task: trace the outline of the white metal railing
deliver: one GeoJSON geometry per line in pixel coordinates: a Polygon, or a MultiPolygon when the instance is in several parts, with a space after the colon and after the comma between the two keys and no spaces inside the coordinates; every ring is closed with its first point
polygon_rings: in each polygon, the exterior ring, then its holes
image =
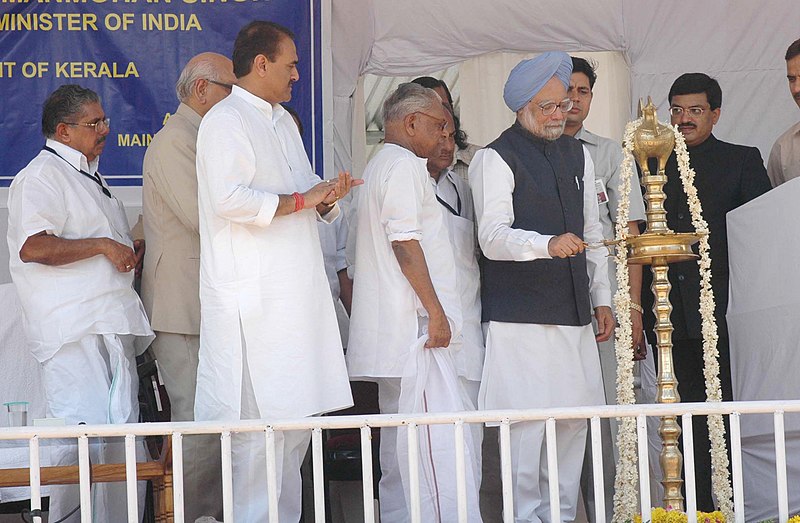
{"type": "MultiPolygon", "coordinates": [[[[542,421],[546,422],[547,462],[551,477],[549,493],[553,521],[559,520],[560,508],[557,475],[556,420],[589,419],[594,470],[602,470],[600,418],[636,417],[637,427],[642,521],[650,520],[650,498],[646,422],[648,416],[681,415],[683,426],[683,440],[688,522],[696,523],[692,431],[693,416],[713,414],[730,415],[730,422],[735,522],[744,522],[743,480],[740,421],[740,415],[772,413],[774,418],[779,522],[784,523],[789,518],[784,424],[784,413],[800,413],[800,400],[710,403],[648,404],[497,411],[484,411],[407,415],[329,416],[287,420],[252,420],[233,422],[189,422],[51,427],[25,427],[0,429],[0,440],[29,440],[31,510],[41,509],[40,441],[44,439],[77,438],[80,478],[81,522],[91,522],[89,438],[122,437],[125,441],[128,522],[138,522],[136,479],[136,437],[159,435],[172,436],[174,522],[184,523],[182,442],[185,435],[221,434],[224,522],[233,522],[233,495],[231,457],[231,437],[233,433],[263,432],[266,440],[266,464],[270,523],[278,522],[275,443],[275,431],[311,430],[312,448],[315,522],[325,523],[325,511],[322,430],[360,428],[365,523],[374,523],[371,428],[407,426],[411,485],[410,501],[413,523],[420,523],[419,480],[417,462],[418,436],[415,428],[421,425],[453,424],[455,429],[454,449],[458,474],[457,495],[459,521],[466,521],[467,495],[464,480],[464,423],[500,422],[500,452],[504,522],[513,522],[513,503],[511,467],[510,423],[520,421],[542,421]]],[[[603,523],[605,519],[605,500],[598,494],[595,498],[596,520],[603,523]]],[[[603,474],[594,474],[594,492],[603,493],[603,474]]]]}

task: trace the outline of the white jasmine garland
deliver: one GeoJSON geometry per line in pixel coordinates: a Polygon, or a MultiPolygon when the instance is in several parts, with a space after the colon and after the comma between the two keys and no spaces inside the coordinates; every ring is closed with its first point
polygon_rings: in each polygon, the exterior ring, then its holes
{"type": "MultiPolygon", "coordinates": [[[[615,234],[618,242],[616,256],[617,291],[613,299],[618,315],[615,351],[617,362],[617,395],[619,404],[635,404],[633,385],[632,330],[629,311],[631,306],[627,249],[630,186],[634,170],[633,149],[634,133],[642,122],[641,118],[626,124],[619,190],[622,197],[618,207],[615,234]]],[[[700,309],[702,324],[704,359],[704,373],[708,402],[722,401],[717,345],[718,335],[714,315],[715,305],[711,280],[711,268],[708,225],[702,217],[702,209],[694,182],[695,173],[690,165],[684,137],[675,126],[668,126],[675,136],[675,149],[679,172],[692,217],[693,226],[700,235],[698,264],[701,278],[700,309]]],[[[619,454],[615,484],[613,523],[632,521],[638,512],[638,467],[636,419],[628,417],[621,421],[617,439],[619,454]]],[[[732,494],[722,415],[712,415],[707,417],[711,446],[712,470],[712,487],[720,509],[728,521],[734,520],[732,494]]]]}
{"type": "MultiPolygon", "coordinates": [[[[618,323],[616,334],[615,352],[617,363],[617,404],[635,404],[633,370],[634,362],[632,356],[632,329],[629,311],[631,306],[629,275],[627,260],[627,246],[631,179],[633,175],[633,136],[643,119],[627,123],[624,139],[623,161],[620,174],[619,191],[622,196],[618,206],[615,224],[615,239],[618,243],[616,253],[616,268],[617,288],[614,300],[618,323]]],[[[632,521],[638,510],[638,465],[636,421],[632,416],[621,419],[617,437],[619,456],[615,481],[614,508],[613,523],[632,521]]]]}
{"type": "MultiPolygon", "coordinates": [[[[715,303],[711,280],[711,267],[708,226],[702,215],[702,209],[694,182],[695,173],[689,163],[689,157],[683,135],[673,126],[676,141],[675,148],[680,176],[692,216],[692,224],[700,235],[699,248],[700,258],[698,262],[701,280],[700,301],[700,311],[702,323],[704,367],[707,401],[712,402],[722,402],[717,346],[718,336],[717,327],[714,315],[715,303]]],[[[719,504],[719,509],[725,516],[727,521],[733,521],[732,489],[730,483],[729,463],[726,448],[724,423],[722,415],[708,415],[707,421],[711,446],[712,489],[719,504]]]]}

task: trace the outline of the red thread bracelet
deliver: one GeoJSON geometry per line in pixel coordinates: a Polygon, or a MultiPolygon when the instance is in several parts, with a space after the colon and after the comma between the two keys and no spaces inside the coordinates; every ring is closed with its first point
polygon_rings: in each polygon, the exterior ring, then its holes
{"type": "Polygon", "coordinates": [[[292,195],[295,201],[295,207],[294,212],[297,212],[304,209],[305,202],[304,199],[303,195],[295,191],[292,195]]]}

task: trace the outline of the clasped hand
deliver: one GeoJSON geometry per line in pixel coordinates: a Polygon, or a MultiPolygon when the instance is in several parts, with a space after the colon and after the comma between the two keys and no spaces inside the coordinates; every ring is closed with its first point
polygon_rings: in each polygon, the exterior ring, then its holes
{"type": "Polygon", "coordinates": [[[340,172],[336,179],[320,182],[303,194],[305,201],[305,208],[311,208],[321,204],[328,207],[332,206],[337,201],[347,195],[352,188],[364,184],[363,180],[359,179],[353,179],[349,172],[340,172]]]}

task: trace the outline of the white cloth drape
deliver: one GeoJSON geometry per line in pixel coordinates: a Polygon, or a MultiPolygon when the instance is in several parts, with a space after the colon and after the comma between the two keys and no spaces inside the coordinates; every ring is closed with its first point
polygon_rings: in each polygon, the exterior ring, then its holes
{"type": "MultiPolygon", "coordinates": [[[[401,389],[398,413],[458,412],[475,408],[460,384],[451,351],[447,349],[424,349],[427,336],[422,336],[411,348],[401,381],[401,389]]],[[[421,521],[437,523],[458,521],[454,429],[452,425],[420,425],[418,429],[418,455],[421,521]]],[[[478,501],[478,492],[480,481],[477,456],[480,450],[473,438],[473,432],[464,427],[464,448],[465,478],[467,497],[467,522],[481,522],[478,501]]],[[[410,481],[407,430],[397,430],[397,454],[405,493],[410,492],[410,481]]]]}
{"type": "MultiPolygon", "coordinates": [[[[21,306],[13,284],[0,285],[0,348],[0,402],[28,401],[28,424],[34,419],[46,417],[46,401],[42,381],[42,370],[40,365],[32,355],[28,347],[23,322],[21,306]]],[[[0,466],[7,468],[26,467],[29,461],[29,452],[26,444],[13,448],[0,448],[0,466]]],[[[0,503],[28,499],[31,491],[26,487],[0,489],[0,503]]],[[[50,447],[42,446],[42,466],[50,465],[50,447]]],[[[0,407],[0,427],[5,427],[9,424],[5,407],[0,407]]]]}
{"type": "MultiPolygon", "coordinates": [[[[800,197],[800,180],[795,179],[730,212],[727,217],[730,267],[730,296],[727,314],[734,400],[775,400],[800,398],[800,386],[792,374],[800,365],[800,325],[797,320],[800,309],[798,294],[800,282],[796,266],[800,250],[800,229],[796,225],[800,219],[796,204],[800,197]]],[[[747,521],[759,521],[777,518],[776,470],[772,414],[742,416],[741,423],[744,482],[745,516],[747,521]]],[[[800,478],[800,414],[785,414],[787,472],[789,488],[789,514],[800,513],[800,494],[794,486],[800,478]]]]}

